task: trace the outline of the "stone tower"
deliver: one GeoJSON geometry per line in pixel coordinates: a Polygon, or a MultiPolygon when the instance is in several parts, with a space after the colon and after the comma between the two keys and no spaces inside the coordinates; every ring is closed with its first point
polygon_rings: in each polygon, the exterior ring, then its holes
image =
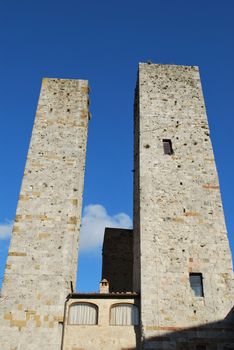
{"type": "Polygon", "coordinates": [[[134,290],[141,293],[141,336],[144,349],[206,349],[206,336],[212,344],[223,343],[227,340],[227,335],[218,321],[223,320],[229,312],[233,304],[233,291],[231,287],[233,278],[231,257],[221,202],[218,178],[213,154],[198,68],[185,66],[150,64],[140,64],[135,96],[135,134],[134,221],[134,290]],[[207,325],[206,332],[199,333],[194,327],[207,325]],[[219,333],[212,328],[215,324],[219,325],[219,333]],[[183,334],[182,329],[188,329],[183,334]]]}
{"type": "Polygon", "coordinates": [[[133,278],[132,279],[133,271],[133,231],[129,229],[106,228],[105,231],[103,243],[102,258],[102,279],[107,279],[109,283],[109,288],[110,292],[128,292],[133,291],[133,284],[132,286],[133,278]]]}
{"type": "Polygon", "coordinates": [[[40,96],[20,194],[2,289],[0,311],[0,327],[1,331],[0,346],[1,350],[37,350],[42,349],[59,350],[61,346],[62,326],[65,298],[71,291],[71,283],[76,286],[77,254],[81,214],[88,120],[89,116],[88,107],[88,82],[83,80],[43,79],[40,96]]]}

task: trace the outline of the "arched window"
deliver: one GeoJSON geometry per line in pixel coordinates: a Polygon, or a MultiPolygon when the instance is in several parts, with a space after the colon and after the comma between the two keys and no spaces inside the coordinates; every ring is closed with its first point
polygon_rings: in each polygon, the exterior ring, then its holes
{"type": "Polygon", "coordinates": [[[70,306],[69,311],[69,315],[68,322],[69,324],[78,325],[96,325],[98,320],[98,307],[95,305],[90,303],[82,302],[80,303],[75,303],[70,306]]]}
{"type": "Polygon", "coordinates": [[[137,306],[132,304],[123,303],[121,304],[117,304],[113,306],[112,307],[110,311],[110,325],[122,325],[120,326],[129,325],[138,325],[139,323],[139,315],[138,308],[137,306]]]}

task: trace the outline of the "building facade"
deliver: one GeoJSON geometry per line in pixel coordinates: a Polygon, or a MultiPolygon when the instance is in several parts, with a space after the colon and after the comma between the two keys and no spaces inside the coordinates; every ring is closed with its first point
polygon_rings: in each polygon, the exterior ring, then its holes
{"type": "Polygon", "coordinates": [[[88,82],[83,80],[44,79],[39,101],[19,199],[0,300],[0,350],[111,350],[149,349],[162,350],[234,350],[234,337],[233,306],[234,302],[232,261],[225,224],[217,175],[198,68],[194,67],[143,63],[139,65],[134,106],[134,226],[132,230],[106,228],[103,250],[103,266],[100,293],[74,293],[73,288],[76,284],[77,256],[81,216],[87,133],[89,115],[88,104],[88,82]]]}

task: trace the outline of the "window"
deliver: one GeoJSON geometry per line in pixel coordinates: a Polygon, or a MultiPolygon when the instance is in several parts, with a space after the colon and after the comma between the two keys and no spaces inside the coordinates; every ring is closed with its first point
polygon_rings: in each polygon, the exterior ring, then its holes
{"type": "Polygon", "coordinates": [[[98,309],[96,305],[89,303],[75,303],[70,306],[69,311],[69,319],[68,323],[70,324],[77,325],[95,325],[97,324],[98,316],[98,309]]]}
{"type": "Polygon", "coordinates": [[[164,154],[168,155],[172,155],[173,154],[172,143],[170,139],[163,139],[163,144],[164,154]]]}
{"type": "Polygon", "coordinates": [[[196,345],[196,350],[206,350],[206,345],[196,345]]]}
{"type": "Polygon", "coordinates": [[[204,295],[203,291],[202,274],[200,273],[190,273],[189,277],[190,283],[190,285],[195,295],[195,296],[199,297],[203,297],[204,295]]]}
{"type": "Polygon", "coordinates": [[[110,311],[110,325],[118,325],[122,326],[127,325],[138,325],[139,323],[139,318],[138,307],[132,304],[117,304],[112,307],[110,311]]]}

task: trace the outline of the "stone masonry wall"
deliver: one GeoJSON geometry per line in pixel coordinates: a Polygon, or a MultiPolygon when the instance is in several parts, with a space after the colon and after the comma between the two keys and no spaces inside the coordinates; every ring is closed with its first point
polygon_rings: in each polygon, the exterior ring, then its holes
{"type": "MultiPolygon", "coordinates": [[[[136,97],[135,116],[135,148],[135,184],[134,253],[140,262],[140,276],[135,270],[135,290],[141,292],[141,313],[143,349],[181,349],[180,344],[188,344],[188,335],[176,340],[170,339],[170,332],[176,332],[184,328],[216,322],[225,318],[233,305],[233,277],[231,256],[224,219],[218,180],[201,86],[198,68],[172,65],[139,64],[139,80],[136,91],[139,96],[139,104],[136,97]],[[190,287],[189,276],[191,272],[203,274],[204,297],[196,297],[190,287]],[[174,153],[170,155],[164,154],[163,139],[171,139],[174,153]],[[166,340],[159,341],[167,333],[166,340]]],[[[197,332],[195,338],[200,339],[197,332]]]]}
{"type": "Polygon", "coordinates": [[[45,349],[56,350],[60,349],[64,306],[65,299],[70,290],[70,280],[76,285],[77,253],[81,215],[87,132],[88,118],[88,82],[83,80],[43,79],[39,102],[24,174],[7,262],[1,295],[0,312],[0,350],[34,350],[45,349]]]}
{"type": "Polygon", "coordinates": [[[109,288],[110,292],[129,291],[133,291],[133,231],[126,229],[106,228],[105,231],[103,246],[102,279],[107,279],[109,283],[109,288]]]}

